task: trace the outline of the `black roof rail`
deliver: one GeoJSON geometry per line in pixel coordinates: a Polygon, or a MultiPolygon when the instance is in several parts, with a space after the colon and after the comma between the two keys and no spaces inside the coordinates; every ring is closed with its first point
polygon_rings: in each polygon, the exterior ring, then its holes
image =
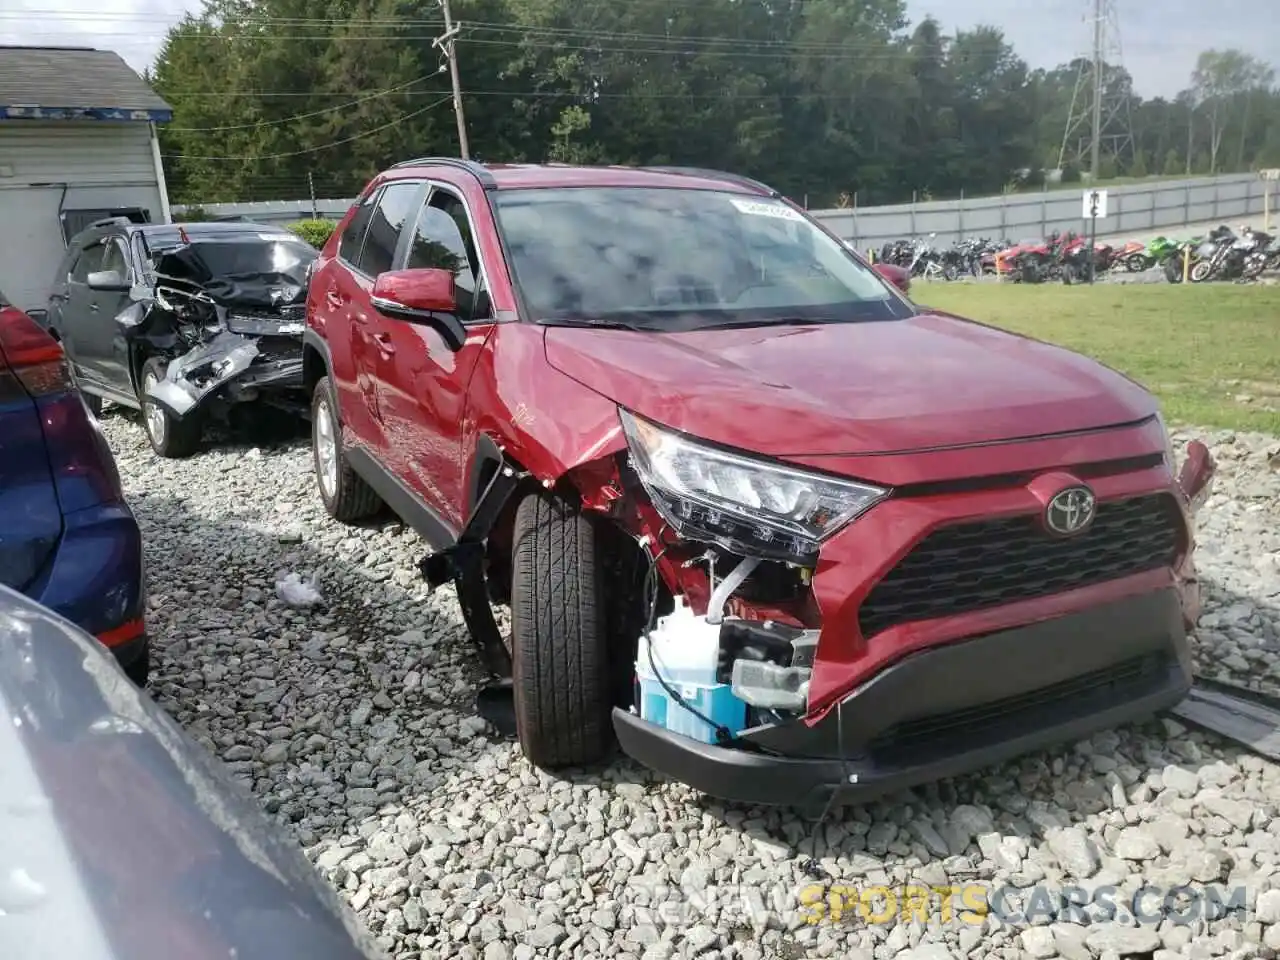
{"type": "Polygon", "coordinates": [[[392,165],[391,169],[428,164],[446,165],[467,171],[477,178],[485,189],[494,189],[497,185],[496,181],[491,172],[478,162],[458,158],[446,157],[427,156],[402,161],[392,165]]]}
{"type": "Polygon", "coordinates": [[[708,179],[719,180],[763,192],[771,197],[780,198],[782,193],[765,184],[747,177],[707,168],[680,166],[647,166],[640,169],[658,172],[698,177],[708,179]]]}

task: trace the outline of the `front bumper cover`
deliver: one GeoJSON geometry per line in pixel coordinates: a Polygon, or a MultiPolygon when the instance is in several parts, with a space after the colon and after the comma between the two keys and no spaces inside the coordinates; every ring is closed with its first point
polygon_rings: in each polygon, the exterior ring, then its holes
{"type": "Polygon", "coordinates": [[[1192,684],[1190,656],[1179,593],[1173,587],[1104,604],[1080,612],[913,653],[863,683],[813,726],[800,721],[744,731],[745,748],[701,744],[653,725],[624,710],[614,709],[614,727],[622,750],[639,762],[715,798],[759,804],[822,807],[839,791],[841,802],[864,802],[901,790],[980,769],[1043,747],[1080,738],[1170,708],[1185,696],[1192,684]]]}
{"type": "Polygon", "coordinates": [[[211,396],[219,392],[234,402],[254,398],[260,390],[301,388],[303,381],[303,362],[300,342],[284,356],[264,355],[258,339],[224,331],[211,340],[170,362],[165,377],[149,390],[148,396],[176,418],[184,417],[211,396]]]}

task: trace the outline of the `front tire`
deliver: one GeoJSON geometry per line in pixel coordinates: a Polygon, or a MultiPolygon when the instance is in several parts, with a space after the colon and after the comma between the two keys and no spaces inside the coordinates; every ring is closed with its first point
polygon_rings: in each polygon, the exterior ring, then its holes
{"type": "Polygon", "coordinates": [[[342,523],[354,523],[372,516],[383,506],[378,496],[354,470],[347,459],[330,379],[326,376],[320,379],[313,392],[311,406],[313,465],[321,500],[330,516],[342,523]]]}
{"type": "Polygon", "coordinates": [[[142,368],[138,396],[144,428],[155,454],[165,458],[184,458],[193,455],[199,448],[203,434],[203,422],[199,412],[194,410],[182,418],[175,418],[154,401],[148,397],[149,388],[163,379],[166,371],[166,363],[157,357],[146,361],[142,368]]]}
{"type": "Polygon", "coordinates": [[[603,541],[591,521],[565,502],[545,493],[531,494],[520,503],[515,517],[511,596],[513,680],[517,730],[523,753],[533,765],[547,770],[590,765],[603,759],[612,744],[612,688],[609,658],[604,566],[601,560],[603,541]]]}

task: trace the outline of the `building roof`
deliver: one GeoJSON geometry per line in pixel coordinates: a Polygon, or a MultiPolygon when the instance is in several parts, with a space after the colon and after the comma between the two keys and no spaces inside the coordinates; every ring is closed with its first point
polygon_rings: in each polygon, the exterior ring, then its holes
{"type": "Polygon", "coordinates": [[[76,119],[169,121],[173,109],[115,52],[85,48],[0,46],[0,119],[76,119]]]}

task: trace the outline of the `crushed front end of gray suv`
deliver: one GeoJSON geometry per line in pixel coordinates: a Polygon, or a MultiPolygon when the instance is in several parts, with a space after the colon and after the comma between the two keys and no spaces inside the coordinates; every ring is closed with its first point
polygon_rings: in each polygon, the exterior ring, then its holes
{"type": "Polygon", "coordinates": [[[305,304],[310,268],[315,259],[314,249],[284,233],[190,241],[155,255],[152,296],[133,305],[136,321],[127,324],[127,339],[145,341],[145,355],[167,359],[166,375],[147,390],[147,396],[178,419],[215,400],[233,404],[259,400],[304,415],[308,406],[303,384],[302,335],[305,325],[305,304]]]}

